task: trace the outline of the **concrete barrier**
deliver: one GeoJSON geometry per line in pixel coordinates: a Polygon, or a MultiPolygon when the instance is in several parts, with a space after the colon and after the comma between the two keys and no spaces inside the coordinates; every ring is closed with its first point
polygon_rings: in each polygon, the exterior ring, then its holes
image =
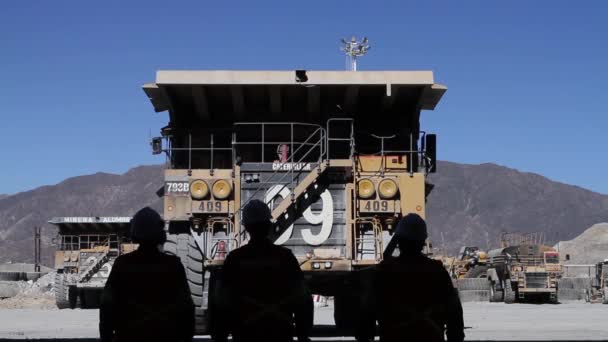
{"type": "Polygon", "coordinates": [[[489,302],[490,298],[490,291],[488,290],[459,290],[459,295],[461,302],[489,302]]]}
{"type": "Polygon", "coordinates": [[[473,290],[480,291],[485,290],[489,291],[490,287],[490,283],[487,279],[483,278],[465,278],[456,280],[457,288],[461,291],[466,291],[473,290]]]}
{"type": "Polygon", "coordinates": [[[19,292],[19,287],[17,283],[8,281],[0,281],[0,298],[10,298],[16,296],[19,292]]]}
{"type": "Polygon", "coordinates": [[[4,271],[0,272],[0,281],[14,281],[25,280],[26,276],[24,272],[10,271],[4,271]]]}
{"type": "Polygon", "coordinates": [[[588,295],[591,290],[591,283],[592,279],[587,277],[567,277],[561,278],[558,282],[558,299],[560,302],[577,301],[588,301],[588,295]]]}
{"type": "Polygon", "coordinates": [[[591,278],[585,277],[569,277],[565,278],[561,278],[558,282],[558,288],[562,289],[570,289],[589,290],[591,287],[591,278]]]}

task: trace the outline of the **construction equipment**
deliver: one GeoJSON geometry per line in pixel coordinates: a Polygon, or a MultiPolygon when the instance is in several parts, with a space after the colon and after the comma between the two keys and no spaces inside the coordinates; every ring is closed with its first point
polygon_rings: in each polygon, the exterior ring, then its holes
{"type": "Polygon", "coordinates": [[[595,265],[595,272],[594,276],[591,280],[591,290],[589,294],[589,302],[600,302],[604,304],[608,304],[608,259],[606,259],[602,262],[600,262],[595,265]]]}
{"type": "Polygon", "coordinates": [[[226,254],[247,242],[249,238],[241,225],[241,210],[251,199],[260,199],[270,206],[275,229],[272,237],[275,243],[290,248],[298,259],[313,293],[335,297],[337,325],[344,326],[356,319],[363,270],[378,264],[398,220],[408,213],[416,213],[424,217],[426,197],[433,187],[425,181],[427,174],[436,170],[436,137],[419,129],[420,110],[433,110],[446,90],[445,86],[434,83],[432,71],[317,71],[297,70],[293,71],[158,71],[155,83],[144,85],[143,89],[157,112],[169,111],[169,123],[152,142],[153,154],[166,154],[165,186],[160,192],[164,198],[164,218],[167,222],[168,240],[164,250],[180,257],[187,271],[191,291],[196,307],[197,333],[213,332],[212,319],[217,288],[221,286],[221,268],[226,254]]]}
{"type": "Polygon", "coordinates": [[[562,271],[559,254],[554,248],[540,244],[522,244],[510,245],[511,242],[542,242],[543,238],[536,232],[529,236],[527,234],[514,240],[506,239],[501,239],[501,248],[488,251],[488,263],[487,276],[491,284],[490,288],[491,292],[490,301],[497,302],[513,303],[517,301],[525,301],[534,300],[554,303],[558,303],[558,281],[561,277],[562,271]]]}
{"type": "Polygon", "coordinates": [[[486,252],[482,251],[477,247],[469,246],[463,246],[456,257],[452,258],[444,258],[444,265],[450,274],[454,279],[473,278],[487,278],[487,256],[486,252]]]}
{"type": "Polygon", "coordinates": [[[70,308],[98,308],[100,296],[109,275],[115,259],[120,255],[132,251],[137,247],[129,240],[130,217],[57,217],[48,222],[58,227],[58,236],[56,240],[58,247],[55,254],[55,267],[57,271],[55,286],[56,303],[59,309],[70,308]]]}

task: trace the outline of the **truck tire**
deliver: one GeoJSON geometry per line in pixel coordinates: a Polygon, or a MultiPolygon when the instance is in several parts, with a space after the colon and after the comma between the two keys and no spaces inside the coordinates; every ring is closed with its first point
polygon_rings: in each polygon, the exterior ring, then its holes
{"type": "Polygon", "coordinates": [[[471,269],[465,274],[464,278],[482,278],[487,279],[487,273],[488,267],[486,266],[476,266],[471,269]]]}
{"type": "Polygon", "coordinates": [[[556,291],[555,293],[551,293],[549,296],[549,303],[552,304],[559,304],[558,295],[558,294],[556,291]]]}
{"type": "Polygon", "coordinates": [[[195,307],[195,316],[196,334],[208,334],[206,313],[208,306],[208,285],[205,277],[205,273],[203,267],[203,256],[198,248],[194,239],[190,234],[183,233],[181,234],[167,234],[167,240],[164,245],[164,251],[168,254],[178,256],[185,270],[191,294],[195,307]]]}
{"type": "Polygon", "coordinates": [[[56,303],[58,309],[64,309],[71,308],[69,298],[69,288],[67,282],[67,274],[61,273],[56,273],[55,277],[54,286],[55,295],[56,303]]]}
{"type": "Polygon", "coordinates": [[[517,292],[516,294],[516,290],[513,290],[511,281],[510,280],[506,280],[504,284],[504,302],[508,304],[512,304],[515,303],[517,292]]]}
{"type": "Polygon", "coordinates": [[[504,290],[502,289],[497,289],[496,283],[492,281],[490,287],[490,302],[496,303],[499,302],[503,302],[504,300],[504,290]]]}

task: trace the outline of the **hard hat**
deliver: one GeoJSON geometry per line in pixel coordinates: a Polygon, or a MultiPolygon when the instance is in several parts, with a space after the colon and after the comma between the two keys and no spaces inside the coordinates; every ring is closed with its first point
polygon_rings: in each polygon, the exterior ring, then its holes
{"type": "Polygon", "coordinates": [[[252,200],[243,208],[242,215],[242,222],[246,228],[249,226],[262,223],[269,223],[272,217],[271,212],[268,206],[265,202],[255,199],[257,200],[252,200]]]}
{"type": "Polygon", "coordinates": [[[164,231],[164,222],[160,215],[154,210],[148,207],[145,207],[136,213],[131,220],[131,238],[137,242],[152,242],[161,243],[166,239],[166,235],[164,231]]]}
{"type": "Polygon", "coordinates": [[[416,214],[410,213],[401,219],[398,224],[396,228],[396,236],[400,239],[408,240],[413,241],[424,241],[428,237],[427,232],[426,223],[420,216],[416,214]]]}

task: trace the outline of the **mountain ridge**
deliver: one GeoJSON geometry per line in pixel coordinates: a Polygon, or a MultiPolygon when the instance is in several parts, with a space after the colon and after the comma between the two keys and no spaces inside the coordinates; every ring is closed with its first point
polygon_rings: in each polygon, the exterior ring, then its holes
{"type": "MultiPolygon", "coordinates": [[[[436,247],[443,247],[448,253],[453,253],[464,245],[476,245],[485,249],[496,247],[501,231],[545,231],[548,242],[571,240],[596,223],[608,221],[608,196],[580,187],[554,181],[536,173],[520,171],[493,163],[473,164],[463,164],[441,161],[438,165],[438,173],[429,175],[429,182],[436,186],[427,199],[427,215],[430,237],[436,247]]],[[[122,174],[101,172],[68,178],[54,185],[48,185],[0,198],[0,261],[32,261],[33,226],[44,226],[42,239],[44,262],[49,266],[52,262],[52,239],[56,234],[55,227],[45,222],[55,216],[129,216],[143,206],[151,206],[162,211],[162,201],[154,194],[163,184],[162,165],[146,165],[134,167],[122,174]]]]}

